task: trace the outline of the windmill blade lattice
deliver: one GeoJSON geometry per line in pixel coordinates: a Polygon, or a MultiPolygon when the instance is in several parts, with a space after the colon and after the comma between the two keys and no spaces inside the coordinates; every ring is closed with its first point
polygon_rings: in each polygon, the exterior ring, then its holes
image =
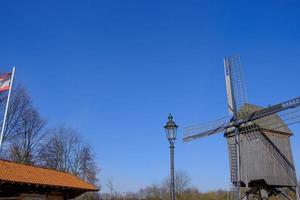
{"type": "Polygon", "coordinates": [[[229,110],[230,113],[235,114],[244,106],[247,101],[246,93],[241,64],[240,57],[239,55],[236,55],[224,58],[225,78],[226,81],[227,95],[229,110]]]}
{"type": "Polygon", "coordinates": [[[282,111],[278,112],[278,113],[262,117],[253,121],[251,121],[241,125],[240,134],[249,133],[249,132],[258,131],[258,129],[262,129],[267,130],[274,132],[292,133],[288,126],[298,123],[300,123],[300,106],[294,108],[292,108],[282,111]]]}
{"type": "Polygon", "coordinates": [[[208,122],[203,124],[199,124],[190,126],[184,128],[184,136],[183,141],[186,142],[202,137],[203,137],[218,133],[223,132],[225,127],[227,126],[231,117],[232,116],[226,116],[224,117],[219,119],[215,121],[208,122]]]}

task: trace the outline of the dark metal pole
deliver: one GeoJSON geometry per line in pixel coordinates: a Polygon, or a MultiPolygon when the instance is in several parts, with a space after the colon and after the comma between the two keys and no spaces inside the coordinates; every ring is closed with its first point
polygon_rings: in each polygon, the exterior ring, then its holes
{"type": "Polygon", "coordinates": [[[241,180],[240,173],[240,145],[239,132],[238,128],[236,128],[235,133],[235,140],[236,156],[236,170],[235,168],[236,172],[235,171],[236,175],[236,194],[235,196],[236,200],[240,200],[240,178],[241,180]]]}
{"type": "Polygon", "coordinates": [[[175,200],[176,199],[175,194],[175,189],[174,172],[174,144],[176,140],[177,128],[178,127],[173,120],[173,118],[171,114],[169,114],[168,121],[166,125],[164,127],[166,131],[167,136],[170,146],[170,184],[170,192],[171,200],[175,200]]]}
{"type": "Polygon", "coordinates": [[[174,149],[175,147],[173,142],[170,142],[170,173],[171,179],[170,188],[171,196],[171,200],[175,200],[176,199],[175,196],[175,189],[174,174],[174,149]]]}

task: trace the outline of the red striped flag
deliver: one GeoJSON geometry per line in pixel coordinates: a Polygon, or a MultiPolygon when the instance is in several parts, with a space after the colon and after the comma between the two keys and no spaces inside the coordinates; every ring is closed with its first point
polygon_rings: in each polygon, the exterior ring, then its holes
{"type": "Polygon", "coordinates": [[[1,76],[0,77],[0,92],[2,92],[8,90],[9,90],[11,79],[11,73],[6,73],[8,74],[5,74],[1,76]]]}

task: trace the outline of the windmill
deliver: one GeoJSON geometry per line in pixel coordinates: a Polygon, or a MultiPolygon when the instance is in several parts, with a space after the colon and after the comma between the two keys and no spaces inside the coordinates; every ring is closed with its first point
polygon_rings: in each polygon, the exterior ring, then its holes
{"type": "Polygon", "coordinates": [[[293,134],[288,126],[300,122],[300,97],[296,98],[265,108],[260,107],[247,103],[245,88],[241,70],[240,57],[235,55],[224,59],[225,76],[228,106],[230,117],[226,117],[206,124],[191,126],[185,128],[185,135],[182,141],[186,142],[203,137],[223,132],[227,141],[229,154],[231,181],[235,189],[235,200],[249,200],[254,196],[259,199],[267,199],[271,196],[279,196],[285,199],[291,200],[292,198],[287,195],[285,187],[295,192],[298,200],[299,200],[299,189],[297,186],[297,181],[296,172],[293,160],[290,142],[290,138],[293,134]],[[241,187],[249,189],[242,196],[241,192],[241,187]]]}

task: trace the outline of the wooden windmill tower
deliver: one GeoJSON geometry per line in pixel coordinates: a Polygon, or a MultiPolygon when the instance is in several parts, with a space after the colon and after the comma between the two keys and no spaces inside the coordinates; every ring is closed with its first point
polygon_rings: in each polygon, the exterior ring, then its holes
{"type": "Polygon", "coordinates": [[[260,107],[253,105],[247,103],[243,80],[241,70],[240,60],[239,56],[232,56],[224,59],[225,75],[229,112],[233,115],[229,120],[225,118],[207,124],[187,127],[185,130],[186,134],[183,140],[187,142],[202,137],[223,132],[228,144],[231,175],[231,181],[236,188],[235,197],[236,200],[250,200],[253,195],[257,196],[261,199],[267,199],[271,196],[280,196],[285,199],[292,199],[288,195],[283,192],[282,188],[288,188],[295,192],[298,200],[299,200],[299,192],[297,186],[297,180],[296,173],[291,151],[290,138],[293,134],[287,126],[300,122],[300,97],[265,108],[260,107]],[[245,194],[241,195],[240,187],[245,187],[249,189],[245,194]]]}

